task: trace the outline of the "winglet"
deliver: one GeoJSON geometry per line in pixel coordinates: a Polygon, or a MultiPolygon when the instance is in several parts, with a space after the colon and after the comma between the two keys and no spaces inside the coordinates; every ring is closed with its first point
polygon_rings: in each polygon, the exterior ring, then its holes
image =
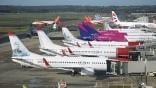
{"type": "Polygon", "coordinates": [[[70,53],[72,53],[71,49],[68,47],[69,54],[70,53]]]}
{"type": "Polygon", "coordinates": [[[48,67],[49,65],[48,61],[44,58],[43,59],[44,64],[48,67]]]}
{"type": "Polygon", "coordinates": [[[81,47],[79,43],[77,41],[76,43],[78,47],[81,47]]]}
{"type": "Polygon", "coordinates": [[[62,48],[62,52],[64,56],[68,56],[63,49],[62,48]]]}
{"type": "Polygon", "coordinates": [[[91,43],[88,41],[89,46],[92,47],[93,47],[91,43]]]}

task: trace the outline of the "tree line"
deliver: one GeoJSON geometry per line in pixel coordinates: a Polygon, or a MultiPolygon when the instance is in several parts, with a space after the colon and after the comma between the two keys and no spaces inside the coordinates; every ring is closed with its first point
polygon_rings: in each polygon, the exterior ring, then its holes
{"type": "Polygon", "coordinates": [[[35,12],[33,13],[40,12],[90,12],[105,13],[110,13],[112,10],[117,11],[123,11],[129,13],[133,12],[136,13],[148,13],[146,12],[152,13],[156,13],[156,5],[148,6],[75,6],[69,5],[65,6],[67,5],[63,6],[13,6],[1,5],[0,8],[0,13],[15,13],[30,12],[30,13],[35,12]]]}

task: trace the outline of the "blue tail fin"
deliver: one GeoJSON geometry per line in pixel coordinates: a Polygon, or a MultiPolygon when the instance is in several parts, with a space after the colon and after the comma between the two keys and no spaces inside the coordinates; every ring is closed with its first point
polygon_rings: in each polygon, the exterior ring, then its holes
{"type": "Polygon", "coordinates": [[[83,27],[87,30],[90,35],[94,35],[99,34],[96,30],[96,28],[95,30],[91,23],[87,22],[83,22],[83,27]]]}
{"type": "Polygon", "coordinates": [[[87,40],[91,40],[91,33],[90,35],[87,29],[86,31],[86,27],[85,29],[82,24],[79,24],[78,29],[79,27],[80,36],[81,38],[87,40]]]}

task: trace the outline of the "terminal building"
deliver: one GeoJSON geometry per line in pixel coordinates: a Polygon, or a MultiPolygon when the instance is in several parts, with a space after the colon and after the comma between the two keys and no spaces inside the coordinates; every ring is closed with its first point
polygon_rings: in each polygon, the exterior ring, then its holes
{"type": "Polygon", "coordinates": [[[107,63],[107,74],[110,75],[126,75],[137,74],[141,75],[139,74],[154,73],[151,75],[156,76],[156,63],[155,54],[155,50],[148,49],[144,48],[143,50],[130,51],[128,56],[130,57],[126,58],[115,58],[111,60],[108,60],[107,63]]]}

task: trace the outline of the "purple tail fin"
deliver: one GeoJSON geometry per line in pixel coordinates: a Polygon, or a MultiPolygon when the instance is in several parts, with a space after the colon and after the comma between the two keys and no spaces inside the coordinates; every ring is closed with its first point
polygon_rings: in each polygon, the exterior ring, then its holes
{"type": "Polygon", "coordinates": [[[87,40],[91,40],[91,34],[88,33],[88,30],[85,30],[87,29],[83,27],[83,24],[79,24],[78,29],[79,27],[80,36],[81,38],[87,40]]]}
{"type": "Polygon", "coordinates": [[[82,23],[84,28],[87,30],[90,35],[100,34],[95,30],[97,29],[94,29],[93,25],[91,23],[87,22],[84,22],[82,23]]]}

